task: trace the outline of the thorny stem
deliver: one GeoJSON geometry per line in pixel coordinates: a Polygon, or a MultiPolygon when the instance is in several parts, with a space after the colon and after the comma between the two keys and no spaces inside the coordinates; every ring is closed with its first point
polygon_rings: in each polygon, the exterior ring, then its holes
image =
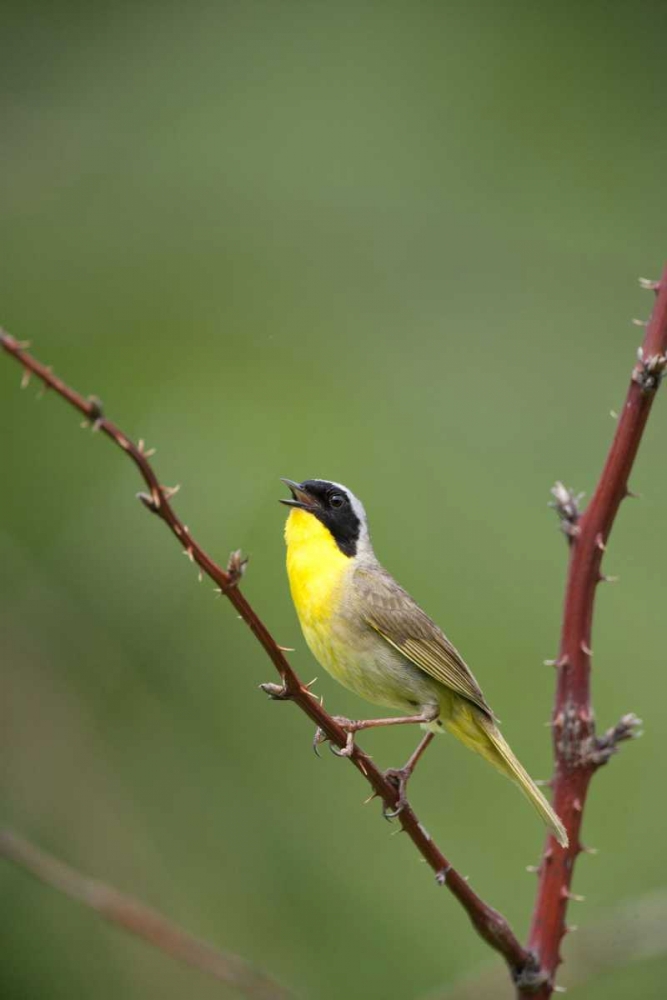
{"type": "Polygon", "coordinates": [[[234,954],[223,952],[189,934],[153,909],[105,884],[84,876],[10,830],[0,830],[0,857],[22,868],[39,880],[92,909],[108,921],[141,938],[172,957],[198,969],[223,982],[230,984],[249,1000],[288,1000],[293,994],[234,954]]]}
{"type": "MultiPolygon", "coordinates": [[[[273,663],[282,681],[281,685],[266,685],[265,689],[272,698],[292,700],[326,735],[339,749],[346,746],[347,734],[322,707],[296,675],[280,647],[237,586],[244,565],[237,552],[232,554],[229,570],[224,570],[202,549],[175,513],[169,500],[174,490],[161,486],[146,453],[105,416],[100,401],[94,397],[85,398],[67,385],[27,351],[27,346],[0,329],[0,346],[24,368],[23,384],[27,384],[26,373],[34,375],[81,413],[94,428],[108,437],[125,452],[137,467],[150,492],[138,495],[144,505],[164,521],[193,562],[214,581],[252,631],[273,663]]],[[[480,898],[434,843],[410,806],[406,804],[398,816],[402,828],[435,874],[437,883],[445,886],[464,908],[475,929],[487,943],[504,957],[515,980],[534,989],[544,978],[529,951],[521,945],[504,917],[480,898]]],[[[356,744],[349,759],[371,786],[388,811],[396,810],[399,795],[396,785],[386,778],[367,755],[356,744]]]]}
{"type": "MultiPolygon", "coordinates": [[[[576,858],[582,851],[580,832],[589,784],[594,773],[614,752],[618,743],[634,734],[638,720],[628,714],[601,738],[596,738],[590,691],[592,617],[597,584],[605,579],[599,568],[620,503],[629,495],[628,481],[655,395],[667,363],[667,267],[659,283],[641,282],[658,293],[608,456],[591,501],[583,514],[567,503],[575,499],[558,484],[554,492],[571,548],[559,655],[556,664],[558,671],[555,704],[552,718],[556,772],[553,783],[553,806],[567,828],[570,842],[568,849],[562,847],[549,835],[539,870],[539,882],[528,946],[548,978],[532,996],[545,1000],[552,995],[556,970],[561,961],[560,946],[566,931],[565,921],[568,902],[575,898],[570,891],[576,858]]],[[[517,996],[525,996],[527,991],[519,986],[517,996]]]]}

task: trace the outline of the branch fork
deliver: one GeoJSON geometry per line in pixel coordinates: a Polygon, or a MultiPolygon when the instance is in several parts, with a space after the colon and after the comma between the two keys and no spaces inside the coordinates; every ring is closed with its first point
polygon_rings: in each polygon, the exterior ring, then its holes
{"type": "Polygon", "coordinates": [[[591,764],[597,768],[606,764],[609,760],[620,748],[619,744],[626,741],[639,738],[642,734],[641,727],[643,721],[632,712],[622,716],[616,725],[608,730],[601,736],[595,738],[589,748],[586,763],[591,764]]]}

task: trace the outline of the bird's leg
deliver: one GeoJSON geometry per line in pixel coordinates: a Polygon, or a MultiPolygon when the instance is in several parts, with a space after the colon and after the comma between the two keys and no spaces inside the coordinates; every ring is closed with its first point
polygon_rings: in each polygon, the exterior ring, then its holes
{"type": "Polygon", "coordinates": [[[384,777],[397,787],[399,795],[395,810],[383,808],[383,815],[389,820],[397,817],[407,804],[406,790],[408,781],[412,774],[419,760],[435,735],[432,731],[428,731],[424,736],[411,756],[403,767],[399,769],[389,768],[384,773],[384,777]]]}
{"type": "MultiPolygon", "coordinates": [[[[408,716],[363,720],[351,720],[344,717],[334,716],[334,721],[348,734],[345,746],[340,749],[331,746],[332,751],[339,756],[351,756],[354,749],[354,737],[356,732],[371,728],[397,725],[434,722],[439,714],[439,708],[435,706],[426,706],[419,714],[408,716]]],[[[317,754],[317,746],[328,738],[322,730],[317,728],[313,742],[313,748],[317,754]]]]}

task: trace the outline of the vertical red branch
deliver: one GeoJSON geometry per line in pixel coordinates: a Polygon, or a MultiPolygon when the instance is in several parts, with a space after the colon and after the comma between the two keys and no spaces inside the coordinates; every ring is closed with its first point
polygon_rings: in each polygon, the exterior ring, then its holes
{"type": "MultiPolygon", "coordinates": [[[[538,891],[528,946],[549,978],[533,996],[548,998],[552,994],[556,969],[561,960],[560,945],[567,928],[565,922],[568,901],[573,897],[570,890],[576,858],[582,850],[580,831],[590,778],[614,749],[616,742],[631,735],[634,717],[628,716],[603,738],[596,738],[590,695],[591,643],[593,607],[598,583],[605,579],[599,568],[620,502],[629,495],[628,480],[667,359],[667,267],[660,282],[653,285],[658,295],[607,459],[591,501],[582,516],[570,510],[567,530],[570,540],[570,557],[559,655],[556,697],[552,719],[555,757],[554,806],[569,831],[570,845],[564,850],[549,836],[540,868],[538,891]]],[[[559,512],[568,519],[561,505],[559,512]]]]}

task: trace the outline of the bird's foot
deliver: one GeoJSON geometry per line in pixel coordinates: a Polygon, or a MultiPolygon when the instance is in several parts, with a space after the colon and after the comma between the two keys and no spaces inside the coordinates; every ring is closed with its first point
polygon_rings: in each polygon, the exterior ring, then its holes
{"type": "Polygon", "coordinates": [[[398,793],[396,804],[394,809],[389,809],[385,804],[383,807],[383,815],[388,820],[398,817],[408,803],[406,792],[408,781],[414,768],[406,766],[398,769],[390,768],[384,771],[383,775],[396,789],[398,793]]]}
{"type": "MultiPolygon", "coordinates": [[[[339,748],[330,743],[330,748],[331,752],[340,757],[350,757],[354,750],[355,745],[354,740],[354,736],[360,727],[358,723],[345,717],[337,716],[333,716],[333,720],[347,733],[347,738],[344,746],[339,748]]],[[[316,755],[320,757],[318,748],[320,744],[330,739],[320,727],[318,727],[313,738],[313,749],[316,755]]]]}
{"type": "MultiPolygon", "coordinates": [[[[434,737],[433,731],[428,731],[424,736],[411,756],[403,767],[398,769],[388,768],[384,773],[384,777],[396,788],[398,795],[395,808],[391,810],[387,809],[386,804],[383,808],[383,814],[386,819],[390,820],[398,816],[408,804],[406,794],[407,784],[418,762],[434,737]]],[[[437,711],[435,716],[424,721],[432,721],[437,715],[437,711]]]]}

